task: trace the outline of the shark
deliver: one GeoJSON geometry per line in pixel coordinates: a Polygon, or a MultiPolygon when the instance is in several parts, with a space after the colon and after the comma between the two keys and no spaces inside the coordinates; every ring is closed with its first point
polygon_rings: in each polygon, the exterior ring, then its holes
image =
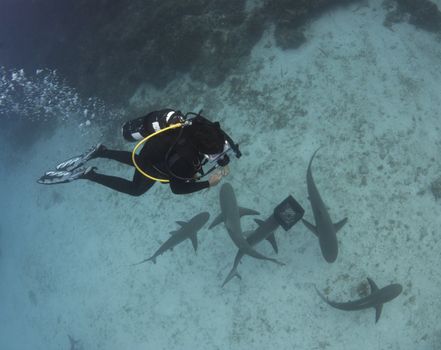
{"type": "Polygon", "coordinates": [[[378,287],[372,279],[368,278],[367,279],[370,286],[371,293],[367,296],[358,300],[341,303],[328,300],[316,287],[317,292],[323,301],[324,301],[329,305],[333,307],[341,310],[350,311],[360,310],[369,308],[373,307],[376,311],[376,323],[377,323],[381,315],[383,304],[390,301],[394,299],[401,294],[403,287],[399,284],[391,284],[387,286],[380,289],[378,287]]]}
{"type": "Polygon", "coordinates": [[[80,340],[75,340],[72,336],[68,335],[68,337],[70,344],[70,350],[81,350],[82,348],[80,340]]]}
{"type": "Polygon", "coordinates": [[[189,239],[192,243],[194,250],[197,251],[198,246],[197,235],[198,231],[204,226],[209,219],[209,212],[203,212],[198,214],[192,218],[187,222],[181,221],[175,221],[181,227],[177,230],[170,232],[171,237],[162,244],[152,256],[137,263],[132,265],[138,265],[150,261],[156,264],[156,258],[164,253],[169,250],[171,250],[184,240],[189,239]]]}
{"type": "Polygon", "coordinates": [[[223,222],[231,239],[237,247],[244,255],[248,255],[257,259],[272,261],[273,262],[280,265],[284,265],[284,263],[272,258],[267,257],[256,251],[250,244],[245,237],[241,226],[240,217],[244,215],[258,213],[252,210],[244,208],[240,208],[237,203],[237,200],[233,188],[230,183],[224,183],[221,188],[219,198],[220,200],[221,214],[217,217],[210,226],[211,228],[220,223],[223,222]]]}
{"type": "Polygon", "coordinates": [[[327,208],[320,195],[313,178],[311,168],[312,162],[320,147],[313,153],[308,166],[306,178],[307,184],[307,189],[310,202],[315,222],[315,225],[302,218],[303,224],[318,238],[322,254],[324,258],[329,264],[336,260],[338,253],[338,243],[336,235],[339,230],[348,222],[346,217],[338,222],[337,223],[333,223],[328,212],[327,208]]]}
{"type": "MultiPolygon", "coordinates": [[[[253,247],[264,240],[267,240],[271,245],[275,253],[278,253],[278,248],[276,240],[274,234],[275,229],[278,229],[279,223],[275,220],[272,214],[271,217],[264,221],[258,219],[254,219],[258,226],[256,230],[245,233],[246,239],[249,245],[253,247]]],[[[223,283],[222,286],[223,287],[234,277],[241,279],[241,277],[237,270],[237,268],[243,256],[245,255],[243,251],[239,249],[235,257],[234,261],[233,266],[223,283]]]]}

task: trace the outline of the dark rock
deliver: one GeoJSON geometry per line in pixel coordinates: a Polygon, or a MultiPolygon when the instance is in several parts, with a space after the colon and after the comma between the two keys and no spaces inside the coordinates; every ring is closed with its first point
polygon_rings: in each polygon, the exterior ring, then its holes
{"type": "Polygon", "coordinates": [[[386,27],[390,29],[392,28],[393,24],[400,23],[406,20],[406,15],[404,12],[397,9],[393,9],[395,10],[389,11],[386,15],[385,19],[382,24],[386,27]]]}
{"type": "Polygon", "coordinates": [[[243,58],[247,57],[254,46],[261,36],[264,30],[264,20],[259,12],[254,12],[246,17],[240,25],[235,28],[215,30],[208,36],[203,46],[199,57],[195,64],[191,69],[191,77],[206,83],[211,86],[215,86],[223,82],[230,73],[232,69],[238,67],[243,58]]]}
{"type": "Polygon", "coordinates": [[[98,77],[97,84],[90,84],[89,77],[78,84],[86,89],[107,91],[105,99],[119,96],[126,100],[141,83],[146,81],[159,88],[163,87],[175,78],[177,74],[190,72],[192,77],[213,85],[220,84],[242,56],[248,54],[251,49],[250,45],[241,46],[244,42],[240,36],[246,17],[244,13],[244,0],[233,1],[225,0],[210,1],[206,0],[191,0],[178,2],[169,0],[147,2],[138,0],[131,2],[127,9],[122,12],[117,19],[115,28],[111,28],[107,25],[95,36],[95,40],[105,37],[113,51],[110,55],[105,52],[97,52],[93,47],[94,55],[85,55],[85,61],[94,61],[87,65],[90,69],[89,74],[75,75],[82,77],[89,75],[98,77]],[[109,88],[108,80],[116,82],[109,88]],[[109,29],[106,35],[104,29],[109,29]]]}
{"type": "Polygon", "coordinates": [[[290,27],[290,26],[280,25],[276,27],[274,35],[275,35],[276,44],[283,49],[295,49],[302,45],[306,40],[304,33],[299,29],[290,27]]]}
{"type": "Polygon", "coordinates": [[[409,22],[414,25],[423,29],[430,31],[439,32],[441,29],[441,13],[438,8],[437,5],[429,0],[396,0],[398,5],[398,9],[410,15],[409,22]]]}
{"type": "Polygon", "coordinates": [[[261,8],[257,8],[250,13],[245,12],[245,0],[81,0],[62,2],[58,0],[39,0],[26,5],[27,1],[5,0],[10,5],[4,7],[9,10],[0,14],[0,33],[14,33],[19,43],[15,52],[2,50],[2,62],[32,70],[43,67],[58,70],[69,84],[79,89],[83,96],[95,96],[116,104],[123,105],[142,83],[149,83],[158,88],[164,87],[179,74],[190,73],[193,78],[213,86],[222,83],[227,76],[244,62],[269,22],[276,24],[276,42],[283,48],[296,47],[305,40],[299,28],[311,18],[333,5],[350,3],[360,0],[266,0],[261,8]],[[8,59],[3,55],[3,51],[8,51],[8,59]]]}
{"type": "Polygon", "coordinates": [[[360,0],[304,0],[300,1],[284,0],[267,0],[263,9],[263,11],[271,21],[276,23],[275,36],[277,45],[284,49],[291,48],[296,48],[306,41],[306,39],[303,33],[300,29],[308,20],[320,14],[327,9],[333,6],[346,4],[360,0]]]}
{"type": "Polygon", "coordinates": [[[288,22],[293,26],[297,26],[304,24],[312,16],[319,14],[333,6],[339,5],[343,5],[359,1],[361,0],[300,0],[296,1],[288,0],[267,0],[265,4],[264,10],[270,17],[278,22],[288,22]]]}

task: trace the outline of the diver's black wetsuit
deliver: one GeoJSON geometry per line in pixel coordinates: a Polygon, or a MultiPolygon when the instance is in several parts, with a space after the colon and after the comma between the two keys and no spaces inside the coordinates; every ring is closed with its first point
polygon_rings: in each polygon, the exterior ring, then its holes
{"type": "MultiPolygon", "coordinates": [[[[196,173],[201,169],[200,165],[203,157],[188,139],[188,134],[186,128],[182,129],[174,129],[165,132],[158,137],[151,138],[143,147],[136,159],[138,164],[141,169],[152,176],[162,178],[166,177],[170,180],[169,184],[173,193],[178,194],[185,194],[195,192],[209,187],[209,181],[192,181],[188,182],[170,175],[164,161],[166,153],[178,138],[179,132],[183,132],[178,143],[174,146],[169,158],[169,169],[177,176],[183,178],[193,178],[196,173]],[[156,169],[150,165],[155,164],[156,169]]],[[[118,177],[101,174],[91,171],[82,177],[110,188],[133,196],[140,196],[149,190],[156,181],[149,179],[135,169],[132,181],[118,177]]],[[[111,150],[103,148],[92,158],[103,158],[112,159],[134,167],[131,157],[131,152],[125,151],[111,150]]]]}

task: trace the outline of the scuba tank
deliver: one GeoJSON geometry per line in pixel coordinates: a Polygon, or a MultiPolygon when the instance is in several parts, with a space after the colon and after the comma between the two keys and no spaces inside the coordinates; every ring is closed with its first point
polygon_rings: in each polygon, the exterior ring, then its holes
{"type": "Polygon", "coordinates": [[[122,129],[122,134],[125,140],[130,142],[134,142],[139,141],[152,134],[160,130],[173,124],[179,123],[183,123],[185,120],[185,118],[180,111],[176,111],[169,109],[164,110],[151,112],[145,116],[134,119],[127,122],[123,124],[122,129]]]}

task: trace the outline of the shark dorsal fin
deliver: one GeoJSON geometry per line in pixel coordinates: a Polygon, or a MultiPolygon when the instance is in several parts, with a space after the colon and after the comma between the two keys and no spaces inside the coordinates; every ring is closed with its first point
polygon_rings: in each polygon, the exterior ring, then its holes
{"type": "Polygon", "coordinates": [[[240,218],[241,217],[247,215],[259,215],[260,213],[254,210],[246,208],[238,207],[239,211],[240,218]]]}
{"type": "Polygon", "coordinates": [[[191,235],[190,238],[191,242],[195,252],[197,251],[198,246],[198,242],[196,234],[195,235],[191,235]]]}
{"type": "Polygon", "coordinates": [[[306,220],[304,219],[302,219],[303,224],[313,233],[318,237],[319,237],[319,235],[317,231],[317,228],[312,224],[306,220]]]}
{"type": "Polygon", "coordinates": [[[345,225],[347,221],[347,217],[345,218],[334,224],[333,223],[334,227],[336,233],[337,232],[345,225]]]}
{"type": "Polygon", "coordinates": [[[273,248],[276,254],[277,252],[278,254],[278,248],[277,243],[273,232],[272,234],[267,237],[266,240],[270,243],[273,248]]]}
{"type": "Polygon", "coordinates": [[[186,225],[187,223],[183,221],[176,221],[176,223],[182,227],[186,225]]]}
{"type": "Polygon", "coordinates": [[[370,278],[368,277],[367,279],[370,286],[371,292],[371,294],[378,291],[379,289],[375,282],[370,278]]]}

